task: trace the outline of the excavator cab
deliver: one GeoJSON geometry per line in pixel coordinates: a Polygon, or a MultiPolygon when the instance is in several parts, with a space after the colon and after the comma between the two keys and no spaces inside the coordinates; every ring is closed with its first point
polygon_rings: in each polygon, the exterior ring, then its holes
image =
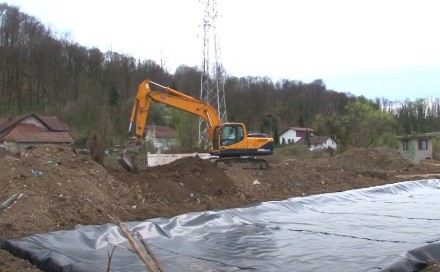
{"type": "Polygon", "coordinates": [[[227,124],[222,126],[222,130],[220,142],[221,142],[221,146],[228,146],[239,142],[243,140],[244,130],[243,126],[242,126],[238,124],[227,124]]]}
{"type": "Polygon", "coordinates": [[[239,124],[227,123],[220,126],[216,127],[214,134],[214,140],[213,138],[212,148],[214,152],[228,148],[226,147],[237,143],[243,140],[245,133],[245,129],[243,125],[239,124]]]}
{"type": "Polygon", "coordinates": [[[211,155],[218,157],[218,159],[214,162],[222,168],[226,168],[231,165],[240,165],[244,168],[265,169],[269,166],[266,160],[255,157],[260,156],[269,155],[273,154],[273,139],[266,136],[247,135],[245,124],[239,123],[224,123],[216,128],[215,127],[212,145],[211,155]]]}

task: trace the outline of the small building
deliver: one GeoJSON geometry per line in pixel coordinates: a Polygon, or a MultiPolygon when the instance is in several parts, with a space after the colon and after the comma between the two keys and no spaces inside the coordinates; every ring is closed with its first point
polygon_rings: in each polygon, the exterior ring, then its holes
{"type": "Polygon", "coordinates": [[[30,147],[36,147],[45,144],[70,144],[74,142],[70,134],[70,130],[68,126],[60,122],[57,117],[49,116],[38,116],[34,114],[28,114],[4,121],[0,125],[0,146],[13,153],[19,153],[30,147]]]}
{"type": "Polygon", "coordinates": [[[295,143],[302,138],[305,137],[306,133],[309,133],[309,136],[314,136],[314,132],[316,131],[310,128],[293,127],[289,127],[289,128],[282,132],[279,136],[279,143],[284,144],[291,144],[295,143]]]}
{"type": "Polygon", "coordinates": [[[433,149],[432,140],[435,136],[431,134],[413,134],[415,135],[402,136],[396,137],[399,141],[399,151],[402,156],[413,163],[418,164],[424,160],[431,160],[433,156],[433,149]]]}
{"type": "Polygon", "coordinates": [[[161,150],[168,150],[173,146],[178,144],[178,139],[177,134],[175,130],[169,127],[165,126],[150,125],[145,127],[145,139],[148,143],[148,141],[152,142],[154,147],[161,150]]]}
{"type": "MultiPolygon", "coordinates": [[[[331,148],[332,149],[336,150],[337,148],[337,141],[332,138],[334,137],[328,136],[313,136],[309,138],[310,140],[310,150],[322,150],[331,148]]],[[[306,137],[304,137],[299,140],[298,140],[296,144],[307,144],[305,138],[306,137]]]]}

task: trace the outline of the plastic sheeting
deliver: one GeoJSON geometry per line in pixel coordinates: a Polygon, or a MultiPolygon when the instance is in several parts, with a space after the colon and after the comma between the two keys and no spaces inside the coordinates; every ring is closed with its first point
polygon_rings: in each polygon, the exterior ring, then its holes
{"type": "MultiPolygon", "coordinates": [[[[132,232],[139,232],[151,247],[166,271],[239,271],[243,270],[264,271],[417,271],[425,267],[427,259],[440,260],[440,180],[431,179],[342,192],[318,195],[273,202],[266,202],[253,206],[233,209],[185,214],[177,217],[152,219],[144,222],[130,222],[126,224],[132,232]]],[[[131,247],[116,225],[108,225],[86,226],[77,229],[38,234],[18,239],[2,241],[1,247],[20,257],[31,261],[44,271],[108,271],[108,253],[117,245],[111,261],[111,271],[145,271],[144,266],[135,254],[123,247],[131,247]]]]}

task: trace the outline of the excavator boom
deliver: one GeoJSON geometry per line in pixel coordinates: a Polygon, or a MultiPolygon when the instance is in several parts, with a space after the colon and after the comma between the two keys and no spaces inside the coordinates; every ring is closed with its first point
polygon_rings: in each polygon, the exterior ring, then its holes
{"type": "Polygon", "coordinates": [[[214,138],[214,128],[220,125],[220,120],[214,108],[210,105],[187,95],[149,80],[145,80],[138,86],[138,91],[132,111],[130,122],[129,131],[131,131],[133,122],[136,118],[136,142],[141,143],[146,123],[147,123],[148,112],[152,101],[175,107],[198,116],[204,120],[208,125],[208,137],[210,141],[214,138]],[[151,90],[149,86],[150,83],[162,88],[169,93],[165,93],[151,90]]]}

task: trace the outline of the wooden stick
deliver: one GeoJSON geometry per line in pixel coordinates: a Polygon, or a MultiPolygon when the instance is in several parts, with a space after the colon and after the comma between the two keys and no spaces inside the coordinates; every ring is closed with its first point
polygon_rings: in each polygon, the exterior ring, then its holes
{"type": "Polygon", "coordinates": [[[139,232],[136,232],[136,234],[139,240],[140,240],[147,252],[155,263],[160,272],[164,272],[166,271],[161,265],[159,261],[154,253],[151,249],[149,245],[143,240],[143,238],[139,232]]]}
{"type": "Polygon", "coordinates": [[[159,271],[157,268],[157,264],[156,264],[143,252],[130,233],[130,232],[126,226],[119,220],[118,219],[114,219],[112,216],[108,215],[113,222],[120,228],[125,235],[128,240],[133,248],[133,249],[138,256],[145,265],[148,271],[154,272],[159,271]]]}

